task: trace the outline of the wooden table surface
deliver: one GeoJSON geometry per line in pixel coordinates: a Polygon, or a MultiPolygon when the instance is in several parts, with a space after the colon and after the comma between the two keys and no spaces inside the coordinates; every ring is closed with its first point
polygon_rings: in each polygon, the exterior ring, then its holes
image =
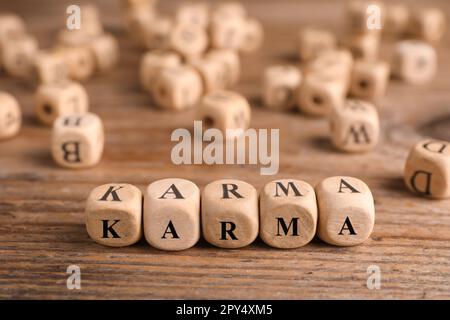
{"type": "MultiPolygon", "coordinates": [[[[85,83],[91,99],[91,110],[102,117],[106,132],[105,152],[101,163],[93,169],[78,171],[65,170],[56,166],[50,155],[50,129],[37,124],[33,112],[33,87],[16,80],[0,75],[0,89],[15,94],[24,110],[24,127],[17,137],[0,143],[0,298],[55,298],[74,299],[121,298],[130,299],[185,298],[208,299],[248,298],[281,299],[338,298],[450,299],[450,200],[436,201],[417,198],[406,190],[402,180],[402,171],[409,148],[424,136],[450,140],[450,33],[438,48],[439,68],[436,79],[425,86],[413,86],[391,81],[387,96],[378,102],[382,123],[381,142],[372,153],[352,155],[336,152],[329,144],[327,121],[295,113],[273,113],[260,108],[260,81],[262,70],[270,63],[294,61],[296,30],[303,25],[312,24],[342,31],[343,1],[284,1],[254,0],[245,2],[250,14],[265,22],[266,40],[261,51],[243,57],[243,78],[236,90],[245,94],[252,103],[252,128],[280,128],[280,170],[277,176],[261,176],[257,167],[240,165],[220,166],[175,166],[170,161],[171,142],[170,135],[175,128],[192,126],[193,112],[171,113],[157,110],[138,86],[138,60],[143,51],[130,41],[122,30],[119,2],[97,1],[107,29],[119,37],[122,56],[120,66],[109,75],[98,75],[85,83]],[[143,188],[154,180],[167,177],[180,177],[192,180],[201,187],[218,178],[241,178],[259,188],[272,179],[287,177],[306,180],[313,185],[331,175],[351,175],[366,181],[374,193],[376,205],[376,224],[371,238],[363,245],[349,248],[334,247],[317,240],[298,250],[279,250],[270,248],[259,240],[244,249],[226,250],[213,247],[202,240],[194,248],[180,252],[164,252],[151,248],[144,240],[128,248],[109,248],[98,245],[88,237],[84,224],[85,200],[92,187],[109,182],[128,182],[143,188]],[[375,264],[381,268],[381,290],[369,290],[366,285],[367,267],[375,264]],[[81,268],[81,290],[68,290],[66,268],[74,264],[81,268]]],[[[31,33],[37,37],[42,47],[53,45],[56,30],[63,26],[66,7],[71,1],[18,0],[1,2],[0,11],[11,10],[24,17],[31,33]]],[[[446,1],[423,1],[414,3],[434,3],[450,14],[450,3],[446,1]]],[[[161,6],[163,11],[170,13],[178,2],[163,0],[161,6]]],[[[383,55],[388,54],[392,44],[386,43],[383,55]]]]}

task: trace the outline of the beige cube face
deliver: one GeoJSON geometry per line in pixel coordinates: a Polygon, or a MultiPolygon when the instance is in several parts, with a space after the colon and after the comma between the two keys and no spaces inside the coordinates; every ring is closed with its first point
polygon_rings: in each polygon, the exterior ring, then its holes
{"type": "Polygon", "coordinates": [[[420,41],[410,40],[403,41],[400,41],[396,46],[393,58],[393,62],[391,63],[393,75],[400,79],[412,84],[423,84],[429,82],[435,76],[437,68],[437,57],[435,49],[432,46],[420,41]]]}
{"type": "Polygon", "coordinates": [[[347,83],[346,79],[334,73],[320,72],[306,74],[299,88],[297,98],[297,106],[300,111],[313,116],[327,116],[336,109],[341,107],[344,101],[347,90],[347,83]]]}
{"type": "Polygon", "coordinates": [[[40,121],[42,123],[46,125],[52,125],[56,118],[66,115],[86,113],[89,108],[88,96],[83,86],[77,83],[68,81],[58,83],[46,84],[39,86],[35,95],[35,110],[37,117],[40,121]]]}
{"type": "Polygon", "coordinates": [[[376,108],[370,103],[360,100],[351,99],[346,101],[342,107],[334,111],[330,118],[331,141],[336,148],[342,151],[349,152],[366,152],[373,149],[379,141],[379,118],[376,108]]]}
{"type": "Polygon", "coordinates": [[[97,69],[101,72],[107,71],[111,69],[118,63],[119,59],[119,47],[117,41],[113,35],[109,34],[103,34],[98,36],[90,43],[89,48],[94,58],[95,65],[97,69]]]}
{"type": "Polygon", "coordinates": [[[66,168],[79,169],[89,168],[96,165],[100,161],[104,147],[104,133],[102,121],[98,116],[88,113],[85,114],[62,116],[55,121],[52,132],[52,154],[53,158],[57,164],[66,168]]]}
{"type": "Polygon", "coordinates": [[[20,129],[22,120],[20,107],[16,99],[11,95],[5,92],[0,92],[0,140],[10,138],[16,135],[20,129]]]}
{"type": "Polygon", "coordinates": [[[262,45],[264,38],[264,30],[262,25],[257,19],[249,18],[244,21],[243,26],[243,30],[242,43],[239,50],[243,52],[253,52],[259,49],[262,45]]]}
{"type": "Polygon", "coordinates": [[[333,245],[342,246],[351,246],[360,244],[369,238],[372,232],[375,220],[375,209],[373,196],[368,186],[361,180],[351,177],[331,177],[324,180],[315,187],[319,213],[318,224],[318,234],[321,240],[333,245]]]}
{"type": "Polygon", "coordinates": [[[418,143],[412,148],[406,161],[404,173],[404,179],[407,186],[411,191],[421,196],[438,199],[450,198],[450,142],[435,140],[425,140],[418,143]]]}
{"type": "Polygon", "coordinates": [[[182,179],[173,178],[156,181],[150,184],[146,190],[144,196],[144,231],[145,237],[149,244],[157,249],[174,251],[187,249],[193,246],[198,242],[201,233],[200,222],[200,191],[198,187],[190,181],[182,179]]]}
{"type": "Polygon", "coordinates": [[[175,15],[176,22],[189,24],[197,26],[203,28],[207,28],[209,24],[210,14],[210,5],[206,2],[189,2],[180,5],[177,9],[175,15]]]}
{"type": "Polygon", "coordinates": [[[404,4],[400,4],[394,3],[396,4],[387,4],[386,9],[385,26],[383,29],[383,34],[387,34],[387,35],[399,37],[404,35],[407,33],[409,25],[410,13],[408,6],[404,4]]]}
{"type": "Polygon", "coordinates": [[[199,73],[201,76],[205,95],[206,94],[216,91],[225,89],[227,85],[227,71],[224,64],[217,60],[205,58],[206,59],[198,59],[193,62],[192,65],[199,73]]]}
{"type": "Polygon", "coordinates": [[[140,72],[140,81],[142,86],[148,93],[152,94],[155,83],[159,74],[162,69],[167,68],[179,67],[181,64],[181,59],[179,55],[175,53],[171,52],[163,51],[150,51],[143,55],[141,60],[139,74],[140,72]]]}
{"type": "Polygon", "coordinates": [[[309,184],[303,181],[290,179],[272,181],[265,185],[260,195],[260,229],[259,233],[262,240],[267,244],[273,247],[280,248],[297,248],[305,245],[311,241],[316,234],[317,218],[318,220],[316,198],[314,190],[309,184]]]}
{"type": "Polygon", "coordinates": [[[92,37],[98,36],[103,33],[103,29],[98,8],[94,5],[90,4],[80,5],[81,22],[81,26],[80,31],[89,36],[94,36],[92,37]]]}
{"type": "Polygon", "coordinates": [[[2,58],[2,65],[6,72],[11,76],[25,78],[32,74],[33,67],[33,63],[35,56],[38,51],[38,45],[35,38],[26,34],[19,34],[5,40],[2,45],[1,60],[2,58]]]}
{"type": "Polygon", "coordinates": [[[390,72],[390,68],[388,64],[382,61],[374,62],[367,61],[361,60],[363,61],[356,61],[353,71],[350,90],[351,95],[357,98],[368,100],[375,100],[380,97],[384,96],[388,85],[390,72]]]}
{"type": "Polygon", "coordinates": [[[96,242],[106,246],[117,247],[122,247],[131,245],[137,242],[142,236],[142,194],[140,190],[134,186],[129,184],[113,183],[100,186],[92,190],[87,200],[85,212],[85,218],[86,228],[89,235],[96,242]]]}
{"type": "Polygon", "coordinates": [[[24,21],[18,16],[14,14],[8,13],[0,14],[0,43],[2,43],[8,39],[13,38],[26,33],[26,27],[24,21]]]}
{"type": "Polygon", "coordinates": [[[196,111],[195,119],[202,122],[203,129],[206,130],[213,128],[220,130],[225,137],[227,129],[241,129],[245,131],[249,126],[251,115],[251,110],[248,101],[242,96],[236,93],[228,91],[218,91],[207,95],[203,98],[199,106],[196,111]]]}
{"type": "Polygon", "coordinates": [[[62,54],[68,67],[69,77],[74,80],[78,81],[82,81],[87,79],[91,77],[94,72],[95,68],[95,63],[94,56],[88,46],[81,46],[79,47],[61,47],[57,49],[57,53],[62,54]]]}
{"type": "Polygon", "coordinates": [[[226,19],[222,18],[219,16],[213,16],[211,21],[210,32],[210,43],[213,48],[222,48],[233,49],[237,50],[242,47],[243,43],[244,35],[244,26],[245,20],[240,17],[232,16],[226,19]]]}
{"type": "Polygon", "coordinates": [[[441,9],[435,8],[422,8],[413,12],[411,16],[409,28],[412,35],[417,38],[431,43],[436,43],[440,41],[443,37],[447,28],[447,24],[445,14],[441,9]]]}
{"type": "Polygon", "coordinates": [[[382,2],[376,1],[359,0],[355,0],[348,3],[347,8],[346,20],[347,24],[347,32],[355,34],[362,33],[377,33],[384,27],[386,14],[386,10],[385,6],[382,2]]]}
{"type": "Polygon", "coordinates": [[[162,69],[157,78],[153,91],[153,96],[158,105],[162,108],[169,110],[174,110],[178,111],[188,109],[193,107],[197,104],[203,93],[203,87],[202,80],[198,72],[193,68],[189,66],[180,66],[178,67],[162,69]]]}
{"type": "Polygon", "coordinates": [[[170,48],[170,43],[171,33],[174,26],[173,22],[170,18],[163,16],[158,16],[148,20],[144,21],[141,27],[142,31],[141,32],[142,34],[143,44],[148,50],[159,49],[163,50],[170,48]]]}
{"type": "MultiPolygon", "coordinates": [[[[148,34],[147,31],[150,31],[149,27],[157,17],[156,16],[154,10],[147,7],[130,7],[125,10],[124,17],[124,24],[129,36],[136,42],[142,46],[149,44],[147,41],[150,39],[146,39],[148,35],[152,36],[152,33],[148,34]]],[[[171,22],[167,23],[170,24],[169,29],[171,26],[171,22]]]]}
{"type": "Polygon", "coordinates": [[[268,67],[265,71],[263,81],[263,99],[266,107],[273,110],[284,111],[292,110],[295,106],[296,100],[296,94],[301,83],[301,79],[302,79],[300,71],[297,67],[289,65],[276,65],[268,67]]]}
{"type": "Polygon", "coordinates": [[[367,33],[365,34],[356,34],[348,36],[345,40],[344,43],[352,53],[355,59],[360,59],[364,60],[375,61],[378,59],[380,47],[380,43],[381,39],[379,33],[367,33]]]}
{"type": "Polygon", "coordinates": [[[227,179],[215,181],[207,185],[202,194],[202,228],[203,236],[210,244],[223,248],[240,248],[251,244],[257,237],[259,228],[258,209],[258,194],[254,187],[244,181],[227,179]]]}
{"type": "Polygon", "coordinates": [[[40,51],[36,56],[34,63],[34,69],[36,76],[38,82],[42,84],[47,84],[56,83],[68,80],[68,68],[65,62],[64,56],[56,52],[50,51],[40,51]]]}
{"type": "Polygon", "coordinates": [[[241,69],[240,59],[238,54],[235,50],[229,49],[213,49],[206,54],[206,58],[218,61],[224,65],[225,72],[226,76],[226,86],[230,87],[238,83],[240,77],[241,69]]]}
{"type": "Polygon", "coordinates": [[[318,29],[312,28],[306,28],[299,31],[298,40],[298,50],[299,56],[302,61],[306,61],[310,59],[315,58],[321,51],[335,48],[336,44],[336,38],[332,33],[325,30],[318,29]]]}
{"type": "Polygon", "coordinates": [[[197,57],[201,56],[206,49],[208,45],[208,37],[206,32],[204,28],[192,24],[186,23],[179,23],[174,26],[171,32],[170,39],[170,46],[171,48],[185,57],[197,57]]]}

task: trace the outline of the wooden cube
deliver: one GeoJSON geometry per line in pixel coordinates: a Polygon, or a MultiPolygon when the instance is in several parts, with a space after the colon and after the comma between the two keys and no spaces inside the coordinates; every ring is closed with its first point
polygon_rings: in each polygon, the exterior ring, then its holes
{"type": "Polygon", "coordinates": [[[408,6],[404,4],[400,4],[394,3],[396,4],[389,4],[386,6],[385,17],[385,25],[383,29],[383,34],[395,37],[399,37],[403,36],[407,33],[409,25],[410,13],[408,6]]]}
{"type": "Polygon", "coordinates": [[[18,36],[26,33],[26,27],[24,21],[18,16],[14,14],[10,13],[2,13],[0,16],[0,48],[2,43],[10,38],[14,38],[18,36]]]}
{"type": "Polygon", "coordinates": [[[15,136],[19,132],[21,125],[22,120],[20,107],[17,101],[13,96],[8,93],[0,91],[0,140],[6,139],[15,136]]]}
{"type": "Polygon", "coordinates": [[[264,105],[268,108],[273,110],[284,111],[295,109],[296,97],[296,92],[297,92],[301,82],[301,75],[300,71],[297,67],[289,65],[275,65],[266,68],[263,80],[263,95],[264,105]]]}
{"type": "Polygon", "coordinates": [[[56,49],[58,54],[62,55],[68,68],[68,73],[70,78],[77,81],[83,81],[91,77],[95,70],[95,63],[94,56],[88,46],[81,46],[79,47],[60,47],[56,49]]]}
{"type": "Polygon", "coordinates": [[[341,246],[351,246],[361,244],[370,237],[374,226],[375,218],[375,209],[373,196],[368,186],[362,181],[356,178],[350,177],[339,176],[327,178],[318,184],[315,189],[318,203],[319,218],[318,219],[318,235],[320,239],[330,244],[341,246]]]}
{"type": "Polygon", "coordinates": [[[198,242],[201,233],[200,222],[200,189],[192,182],[184,179],[170,178],[156,181],[150,184],[146,190],[144,196],[144,207],[143,211],[144,227],[144,235],[149,244],[158,249],[171,251],[188,249],[193,246],[198,242]]]}
{"type": "Polygon", "coordinates": [[[173,21],[169,18],[164,16],[157,16],[149,20],[145,20],[141,27],[142,29],[142,35],[143,43],[144,47],[149,50],[158,49],[162,50],[169,49],[171,42],[171,36],[174,25],[173,21]]]}
{"type": "MultiPolygon", "coordinates": [[[[130,37],[137,43],[144,46],[152,39],[146,39],[147,33],[148,28],[156,21],[161,21],[159,16],[156,16],[155,12],[152,7],[144,6],[142,7],[132,7],[125,9],[124,20],[125,27],[130,37]]],[[[163,24],[168,24],[171,28],[171,22],[168,22],[168,20],[163,18],[164,21],[163,24]]],[[[149,33],[152,35],[152,32],[149,33]]],[[[155,27],[152,28],[155,29],[155,27]]]]}
{"type": "Polygon", "coordinates": [[[238,53],[234,50],[230,49],[213,49],[206,54],[206,58],[216,60],[220,62],[224,65],[226,78],[226,86],[230,87],[236,84],[239,80],[241,71],[240,60],[238,53]]]}
{"type": "Polygon", "coordinates": [[[89,36],[98,36],[103,33],[103,29],[98,8],[94,5],[90,4],[84,4],[80,6],[80,19],[81,24],[79,30],[89,36]]]}
{"type": "Polygon", "coordinates": [[[162,69],[157,78],[155,84],[153,91],[153,96],[158,105],[164,109],[173,110],[182,110],[194,107],[200,99],[203,93],[203,86],[201,77],[193,67],[182,65],[183,66],[162,69]]]}
{"type": "Polygon", "coordinates": [[[213,18],[217,18],[225,20],[230,18],[234,18],[236,17],[244,19],[247,15],[247,12],[244,6],[241,2],[237,1],[224,1],[217,4],[216,4],[213,10],[212,14],[213,18]]]}
{"type": "Polygon", "coordinates": [[[208,3],[200,1],[201,2],[192,2],[182,3],[177,9],[175,14],[175,18],[178,22],[191,24],[203,28],[207,28],[209,24],[210,14],[210,7],[208,3]]]}
{"type": "Polygon", "coordinates": [[[308,27],[301,29],[298,35],[298,53],[301,60],[304,61],[314,58],[323,50],[332,49],[336,46],[336,39],[334,35],[330,32],[321,29],[313,28],[308,27]]]}
{"type": "Polygon", "coordinates": [[[97,70],[104,72],[110,70],[118,63],[119,57],[119,46],[117,41],[113,35],[109,34],[102,34],[102,35],[95,37],[91,43],[90,42],[89,48],[93,56],[95,65],[97,70]]]}
{"type": "Polygon", "coordinates": [[[421,196],[438,199],[450,198],[450,142],[446,141],[432,140],[428,139],[417,143],[410,151],[406,163],[404,171],[404,180],[408,188],[413,192],[421,196]]]}
{"type": "Polygon", "coordinates": [[[349,99],[345,101],[342,107],[335,109],[330,118],[331,139],[334,146],[341,151],[352,152],[364,152],[373,149],[378,142],[379,138],[379,118],[376,108],[370,103],[360,100],[349,99]]]}
{"type": "Polygon", "coordinates": [[[2,44],[2,53],[1,51],[2,66],[8,74],[15,77],[26,78],[32,74],[34,58],[38,50],[38,45],[35,38],[27,34],[19,34],[6,39],[2,44]]]}
{"type": "Polygon", "coordinates": [[[192,24],[186,23],[177,23],[173,28],[170,34],[169,40],[170,44],[170,48],[179,53],[186,58],[197,57],[201,56],[206,49],[208,44],[208,37],[206,32],[204,28],[192,24]]]}
{"type": "Polygon", "coordinates": [[[380,47],[380,37],[379,33],[367,33],[365,34],[354,34],[350,35],[344,40],[344,44],[352,53],[355,59],[369,60],[373,61],[378,59],[380,47]]]}
{"type": "Polygon", "coordinates": [[[305,245],[311,241],[315,235],[318,217],[316,199],[314,189],[307,183],[303,181],[291,179],[284,179],[270,182],[266,184],[260,196],[260,229],[259,233],[262,240],[267,244],[273,247],[280,248],[297,248],[305,245]]]}
{"type": "Polygon", "coordinates": [[[243,43],[244,35],[244,24],[245,20],[238,16],[232,16],[224,20],[221,16],[213,16],[211,20],[210,33],[210,43],[211,47],[216,48],[225,48],[237,50],[242,47],[243,43]]]}
{"type": "Polygon", "coordinates": [[[259,49],[262,45],[264,38],[264,30],[262,24],[257,20],[253,18],[249,18],[244,21],[243,26],[243,33],[241,45],[239,48],[240,51],[245,52],[253,52],[259,49]]]}
{"type": "Polygon", "coordinates": [[[202,194],[201,207],[201,216],[203,237],[211,244],[223,248],[240,248],[249,245],[255,240],[258,235],[259,226],[258,207],[258,194],[255,188],[251,185],[245,182],[238,180],[226,179],[212,182],[205,187],[202,194]]]}
{"type": "Polygon", "coordinates": [[[389,64],[383,61],[373,62],[361,60],[355,62],[352,77],[350,91],[351,95],[355,97],[367,100],[374,100],[385,95],[386,89],[389,81],[390,69],[389,64]]]}
{"type": "Polygon", "coordinates": [[[37,53],[34,62],[34,71],[37,81],[42,84],[47,84],[60,82],[68,80],[68,67],[65,60],[63,55],[59,53],[52,50],[46,51],[41,51],[37,53]]]}
{"type": "Polygon", "coordinates": [[[222,90],[226,88],[227,84],[227,75],[225,65],[219,61],[214,59],[202,58],[204,59],[197,59],[190,64],[197,70],[201,77],[203,81],[204,95],[218,90],[222,90]]]}
{"type": "MultiPolygon", "coordinates": [[[[251,110],[248,101],[242,95],[228,91],[217,91],[204,96],[199,106],[196,111],[195,119],[202,122],[202,126],[204,130],[215,128],[221,131],[225,135],[231,139],[231,135],[226,134],[228,129],[235,130],[240,129],[245,131],[249,126],[251,115],[251,110]]],[[[237,131],[234,137],[238,137],[240,132],[237,131]]]]}
{"type": "Polygon", "coordinates": [[[436,43],[440,41],[443,37],[445,33],[447,26],[445,14],[441,9],[435,8],[421,8],[413,11],[411,15],[409,30],[410,34],[416,38],[432,43],[436,43]]]}
{"type": "Polygon", "coordinates": [[[138,188],[129,184],[113,183],[100,186],[92,190],[87,199],[85,213],[85,222],[87,231],[90,237],[96,242],[106,246],[117,247],[129,246],[137,242],[142,237],[142,193],[138,188]]]}
{"type": "Polygon", "coordinates": [[[65,28],[60,30],[57,34],[57,45],[64,47],[74,47],[87,46],[93,41],[93,36],[88,34],[84,32],[80,29],[67,29],[65,28]]]}
{"type": "Polygon", "coordinates": [[[423,84],[432,80],[436,73],[437,67],[437,57],[435,49],[430,45],[424,42],[412,40],[405,40],[398,43],[396,46],[391,65],[393,74],[394,76],[411,84],[423,84]]]}
{"type": "Polygon", "coordinates": [[[299,88],[297,96],[297,108],[304,113],[315,116],[328,116],[333,110],[342,106],[347,92],[347,83],[345,79],[335,74],[318,72],[316,73],[307,73],[299,88]]]}
{"type": "Polygon", "coordinates": [[[376,1],[366,1],[356,0],[348,3],[347,8],[346,20],[347,26],[347,32],[352,34],[373,33],[379,32],[384,26],[385,22],[386,10],[385,6],[382,2],[376,1]]]}
{"type": "Polygon", "coordinates": [[[150,51],[143,55],[141,59],[139,72],[141,85],[148,93],[152,94],[154,86],[161,70],[165,68],[179,67],[181,64],[181,59],[179,55],[173,52],[167,51],[160,51],[156,50],[154,51],[150,51]]]}
{"type": "Polygon", "coordinates": [[[65,81],[67,82],[61,82],[41,85],[38,88],[35,95],[35,110],[37,117],[40,121],[42,123],[46,125],[52,125],[55,119],[61,116],[77,113],[83,113],[87,112],[89,107],[88,96],[83,86],[75,82],[65,81]]]}
{"type": "Polygon", "coordinates": [[[54,123],[52,133],[52,154],[53,158],[58,165],[66,168],[77,169],[90,168],[97,164],[100,160],[103,152],[104,144],[104,135],[102,121],[98,116],[90,113],[75,114],[58,117],[54,123]]]}

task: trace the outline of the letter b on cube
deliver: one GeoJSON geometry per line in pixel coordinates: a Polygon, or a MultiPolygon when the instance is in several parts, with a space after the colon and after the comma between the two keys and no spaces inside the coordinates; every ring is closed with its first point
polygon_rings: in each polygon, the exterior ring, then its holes
{"type": "Polygon", "coordinates": [[[142,232],[141,222],[142,220],[142,192],[136,187],[129,184],[119,184],[106,184],[98,187],[92,190],[87,200],[85,216],[87,232],[92,239],[98,243],[108,246],[117,247],[129,246],[137,242],[141,238],[142,232]]]}

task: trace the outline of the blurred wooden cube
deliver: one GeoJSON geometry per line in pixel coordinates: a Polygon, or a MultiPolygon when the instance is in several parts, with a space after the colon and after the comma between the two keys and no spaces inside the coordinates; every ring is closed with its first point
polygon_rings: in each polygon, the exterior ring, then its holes
{"type": "Polygon", "coordinates": [[[332,33],[321,29],[308,27],[301,30],[298,35],[298,52],[299,56],[302,61],[306,61],[315,57],[323,50],[332,49],[336,46],[336,38],[332,33]]]}
{"type": "Polygon", "coordinates": [[[373,62],[361,60],[357,60],[354,65],[350,90],[350,94],[355,97],[367,100],[374,100],[385,95],[385,94],[389,80],[390,70],[389,64],[382,61],[373,62]]]}

